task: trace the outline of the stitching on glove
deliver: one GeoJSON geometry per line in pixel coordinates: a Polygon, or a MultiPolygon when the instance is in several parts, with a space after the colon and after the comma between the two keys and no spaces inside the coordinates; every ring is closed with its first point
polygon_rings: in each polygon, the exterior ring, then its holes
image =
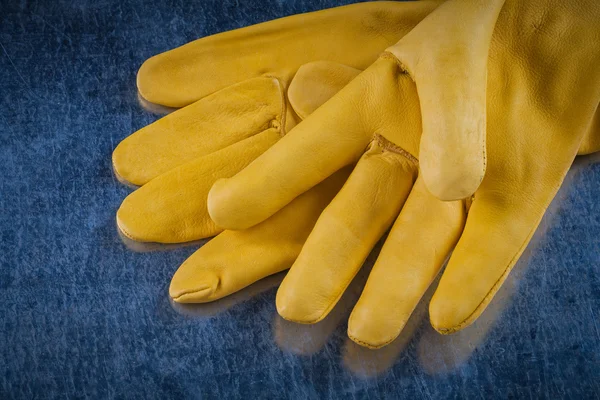
{"type": "MultiPolygon", "coordinates": [[[[185,296],[190,295],[196,294],[207,290],[209,289],[213,291],[209,294],[211,295],[215,293],[220,285],[220,280],[215,288],[214,288],[210,286],[207,286],[203,288],[189,290],[185,291],[178,296],[173,298],[174,299],[180,299],[185,296]]],[[[206,298],[208,299],[202,299],[206,302],[212,301],[215,300],[219,300],[214,298],[210,299],[206,298]]],[[[191,303],[194,304],[202,304],[202,302],[197,302],[195,303],[191,303]]]]}
{"type": "Polygon", "coordinates": [[[417,158],[410,153],[384,137],[379,134],[374,134],[373,140],[384,149],[403,156],[405,158],[410,162],[416,166],[418,166],[419,162],[417,158]]]}
{"type": "Polygon", "coordinates": [[[404,74],[408,75],[413,82],[416,82],[406,65],[401,62],[394,54],[388,51],[384,51],[380,56],[381,59],[385,59],[390,60],[396,63],[399,68],[404,74]]]}
{"type": "Polygon", "coordinates": [[[399,333],[393,338],[380,344],[374,345],[372,344],[358,339],[354,336],[347,332],[349,338],[353,341],[358,344],[366,347],[370,349],[378,349],[383,347],[394,341],[399,335],[399,333]]]}
{"type": "Polygon", "coordinates": [[[281,80],[275,76],[271,75],[265,75],[265,77],[274,80],[277,84],[279,91],[281,102],[279,120],[278,122],[277,117],[269,123],[270,127],[274,128],[278,130],[281,137],[285,136],[286,132],[285,132],[287,109],[287,103],[285,95],[285,86],[281,80]]]}

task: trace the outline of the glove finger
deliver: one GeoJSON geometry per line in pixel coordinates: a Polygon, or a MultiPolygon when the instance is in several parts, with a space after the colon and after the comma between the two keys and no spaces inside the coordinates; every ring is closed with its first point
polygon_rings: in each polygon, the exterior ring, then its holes
{"type": "Polygon", "coordinates": [[[460,236],[466,216],[462,201],[442,202],[427,191],[421,177],[419,177],[389,234],[370,275],[362,294],[349,319],[348,334],[353,341],[363,346],[374,348],[382,347],[393,341],[400,334],[420,300],[441,268],[460,236]]]}
{"type": "Polygon", "coordinates": [[[222,231],[212,220],[208,214],[207,205],[207,194],[214,182],[220,178],[232,176],[241,170],[280,139],[279,132],[275,129],[268,129],[259,134],[248,138],[223,149],[180,166],[160,175],[127,196],[117,212],[117,225],[122,233],[130,239],[138,242],[179,243],[192,241],[216,235],[222,231]]]}
{"type": "Polygon", "coordinates": [[[312,13],[300,14],[202,38],[148,59],[140,68],[137,78],[138,89],[143,98],[151,102],[173,107],[181,107],[192,103],[212,93],[241,81],[261,76],[274,76],[287,83],[302,64],[319,60],[332,60],[363,70],[376,59],[380,51],[394,43],[411,29],[438,5],[434,2],[418,2],[401,4],[390,2],[375,2],[350,5],[312,13]]]}
{"type": "Polygon", "coordinates": [[[217,225],[229,229],[244,229],[264,220],[298,196],[343,166],[356,162],[376,135],[385,137],[394,143],[397,150],[412,158],[417,154],[421,128],[417,94],[413,83],[408,76],[400,71],[396,62],[386,57],[380,59],[345,87],[260,157],[239,173],[231,178],[217,181],[210,190],[208,198],[208,207],[210,215],[217,225]]]}
{"type": "MultiPolygon", "coordinates": [[[[388,372],[396,363],[399,357],[413,341],[416,335],[421,333],[423,324],[427,315],[427,304],[423,301],[421,301],[411,315],[400,335],[395,339],[383,348],[377,349],[367,347],[360,345],[348,338],[345,341],[343,352],[343,363],[345,367],[352,371],[353,375],[366,379],[375,378],[388,372]]],[[[424,296],[424,298],[430,297],[429,289],[424,296]]]]}
{"type": "Polygon", "coordinates": [[[343,321],[347,319],[353,306],[358,298],[370,271],[369,264],[366,260],[365,266],[360,270],[344,292],[337,304],[332,309],[325,318],[314,324],[299,324],[286,320],[277,314],[275,321],[274,332],[276,344],[283,350],[292,352],[296,354],[308,355],[313,354],[322,349],[323,347],[343,321]]]}
{"type": "Polygon", "coordinates": [[[486,98],[488,54],[493,31],[504,0],[478,1],[449,0],[434,11],[395,45],[386,49],[397,57],[415,81],[420,99],[423,129],[420,147],[420,166],[424,181],[431,193],[443,200],[456,200],[468,197],[476,191],[484,177],[486,166],[486,98]]]}
{"type": "Polygon", "coordinates": [[[343,188],[321,215],[296,261],[278,291],[276,301],[278,312],[284,318],[299,323],[314,323],[323,319],[336,304],[374,246],[397,215],[413,184],[417,171],[417,167],[413,160],[407,158],[386,148],[388,143],[375,140],[360,160],[343,188]]]}
{"type": "MultiPolygon", "coordinates": [[[[270,128],[261,133],[246,138],[225,148],[191,161],[158,176],[127,197],[117,213],[117,222],[121,232],[130,239],[143,242],[174,243],[186,242],[212,236],[222,231],[209,217],[206,202],[209,189],[217,179],[233,176],[280,139],[280,131],[276,128],[270,128]]],[[[359,71],[343,65],[330,62],[319,62],[303,66],[294,79],[290,88],[289,99],[302,111],[302,115],[307,115],[346,85],[359,71]]],[[[163,163],[155,167],[153,174],[183,161],[177,152],[163,152],[170,142],[179,151],[182,147],[189,152],[189,147],[177,143],[179,131],[175,130],[166,136],[159,131],[150,132],[155,136],[147,145],[143,135],[121,152],[120,160],[138,160],[139,154],[144,153],[143,162],[145,166],[156,162],[163,163]]],[[[215,139],[201,131],[189,134],[189,130],[183,134],[184,142],[198,142],[199,153],[212,151],[206,145],[215,147],[215,139]]],[[[225,128],[233,124],[244,124],[236,113],[222,113],[222,117],[231,121],[224,124],[225,128]]],[[[256,104],[255,116],[260,117],[266,107],[256,104]]],[[[182,124],[196,117],[184,114],[181,119],[182,124]]],[[[230,103],[224,102],[220,110],[233,109],[230,103]]],[[[127,169],[136,171],[141,166],[129,163],[127,169]]],[[[258,128],[256,124],[250,124],[253,130],[258,128]]],[[[243,107],[255,108],[254,103],[243,107]]],[[[140,135],[143,130],[131,136],[140,135]]],[[[245,133],[236,136],[243,138],[245,133]]],[[[219,93],[228,92],[227,88],[219,93]]],[[[196,106],[192,105],[180,111],[196,106]]],[[[253,85],[243,85],[247,88],[253,85]]],[[[265,99],[269,98],[267,91],[265,99]]],[[[203,102],[213,96],[198,102],[203,102]]]]}
{"type": "Polygon", "coordinates": [[[217,316],[232,309],[237,306],[279,286],[284,276],[284,273],[276,273],[252,284],[232,294],[214,301],[206,303],[189,303],[179,302],[170,297],[170,302],[171,306],[178,314],[193,318],[209,318],[217,316]]]}
{"type": "MultiPolygon", "coordinates": [[[[300,195],[344,166],[352,164],[358,160],[371,140],[373,133],[364,129],[359,112],[354,110],[355,103],[347,101],[347,96],[337,96],[330,100],[242,171],[230,178],[217,181],[210,190],[208,197],[208,209],[211,217],[217,225],[229,229],[244,229],[263,221],[300,195]]],[[[341,94],[354,85],[350,84],[339,93],[341,94]]]]}
{"type": "Polygon", "coordinates": [[[348,176],[350,169],[343,169],[316,187],[300,196],[266,221],[249,229],[241,231],[224,231],[197,251],[184,262],[173,276],[169,291],[170,295],[177,303],[199,303],[211,301],[230,295],[255,282],[268,276],[289,268],[298,254],[321,212],[339,190],[348,176]]]}
{"type": "MultiPolygon", "coordinates": [[[[557,160],[546,173],[527,185],[517,183],[519,189],[515,190],[515,182],[510,180],[506,182],[492,181],[490,177],[499,175],[488,173],[484,186],[477,193],[470,210],[464,231],[450,259],[430,304],[430,317],[432,325],[439,333],[447,334],[455,332],[471,324],[483,312],[503,283],[530,241],[556,191],[560,186],[567,167],[557,160]],[[555,188],[554,192],[546,188],[555,188]]],[[[518,176],[516,172],[510,175],[511,180],[518,176]]],[[[536,150],[543,154],[542,144],[536,150]]],[[[532,177],[527,174],[521,173],[521,177],[532,177]]],[[[535,160],[536,154],[530,154],[535,160]]],[[[532,162],[526,165],[536,165],[532,162]]]]}
{"type": "Polygon", "coordinates": [[[279,128],[284,121],[285,109],[282,100],[284,93],[279,81],[273,78],[256,78],[229,87],[166,116],[134,133],[122,141],[113,152],[113,167],[116,174],[124,180],[136,185],[143,185],[159,175],[187,162],[214,152],[245,139],[272,127],[279,128]]]}

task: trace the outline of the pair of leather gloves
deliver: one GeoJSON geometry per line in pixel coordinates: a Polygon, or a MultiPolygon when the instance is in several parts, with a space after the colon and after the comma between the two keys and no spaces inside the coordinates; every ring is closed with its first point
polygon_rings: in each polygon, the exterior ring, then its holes
{"type": "Polygon", "coordinates": [[[222,298],[274,273],[291,268],[277,292],[277,308],[283,319],[310,324],[323,319],[337,302],[377,241],[392,228],[349,320],[348,335],[354,342],[376,349],[396,339],[427,288],[450,258],[429,307],[431,324],[441,333],[453,333],[472,323],[483,312],[523,252],[576,156],[600,150],[600,3],[595,0],[449,0],[445,2],[369,2],[289,17],[201,39],[146,60],[137,74],[140,95],[149,102],[180,109],[131,135],[118,145],[113,154],[114,171],[122,179],[140,187],[125,199],[116,215],[120,231],[132,240],[143,242],[181,243],[218,235],[184,262],[171,280],[170,296],[179,303],[202,303],[222,298]]]}

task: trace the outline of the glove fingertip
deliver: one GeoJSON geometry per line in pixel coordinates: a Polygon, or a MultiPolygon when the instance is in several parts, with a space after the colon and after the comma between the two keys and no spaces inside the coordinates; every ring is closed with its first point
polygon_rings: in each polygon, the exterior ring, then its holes
{"type": "MultiPolygon", "coordinates": [[[[425,185],[430,193],[439,199],[445,201],[453,201],[468,198],[476,192],[484,178],[486,169],[486,155],[484,139],[471,144],[467,139],[445,137],[437,140],[440,143],[434,143],[424,140],[427,136],[424,132],[420,150],[420,169],[425,185]]],[[[477,136],[484,137],[485,129],[477,136]]]]}
{"type": "Polygon", "coordinates": [[[465,304],[458,299],[457,296],[445,296],[436,292],[431,301],[429,307],[430,323],[435,330],[440,333],[446,335],[455,333],[470,325],[477,317],[476,313],[467,309],[465,304]]]}
{"type": "Polygon", "coordinates": [[[235,230],[246,229],[254,225],[252,222],[247,221],[246,214],[242,206],[240,211],[240,206],[236,192],[236,187],[232,185],[229,179],[219,179],[213,185],[208,193],[207,204],[208,212],[211,219],[220,227],[227,229],[233,229],[235,230]]]}
{"type": "Polygon", "coordinates": [[[191,265],[186,261],[176,272],[173,277],[169,289],[169,295],[175,302],[182,303],[201,303],[218,299],[214,295],[221,280],[215,274],[209,271],[202,271],[196,266],[191,265]]]}

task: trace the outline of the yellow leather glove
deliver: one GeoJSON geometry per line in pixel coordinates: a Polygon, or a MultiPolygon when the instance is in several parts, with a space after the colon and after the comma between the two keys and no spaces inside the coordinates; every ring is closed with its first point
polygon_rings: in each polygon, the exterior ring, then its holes
{"type": "Polygon", "coordinates": [[[407,33],[438,5],[434,2],[370,2],[289,17],[201,39],[149,59],[142,66],[138,74],[138,86],[141,96],[150,102],[173,107],[185,107],[140,130],[121,142],[113,153],[114,171],[121,180],[137,185],[145,185],[125,199],[116,216],[119,229],[130,239],[143,242],[180,243],[212,236],[222,231],[209,217],[206,205],[207,192],[217,179],[232,176],[275,143],[302,119],[335,93],[361,70],[371,64],[382,51],[407,33]]]}
{"type": "Polygon", "coordinates": [[[179,268],[173,276],[169,290],[170,297],[177,303],[202,303],[217,300],[234,293],[264,278],[290,268],[297,257],[319,216],[345,182],[351,170],[346,168],[339,171],[323,182],[295,199],[288,205],[264,222],[245,230],[238,231],[226,230],[215,237],[190,256],[179,268]]]}
{"type": "MultiPolygon", "coordinates": [[[[345,185],[321,215],[277,294],[277,310],[286,319],[309,324],[321,320],[331,310],[377,240],[394,224],[349,321],[348,334],[356,342],[371,347],[381,347],[396,338],[421,297],[456,245],[430,305],[431,324],[441,333],[456,332],[474,321],[484,310],[524,250],[545,211],[560,186],[576,154],[598,150],[600,123],[598,108],[600,100],[600,4],[594,0],[560,1],[533,0],[528,2],[507,0],[500,13],[491,40],[487,70],[487,172],[473,199],[450,202],[438,201],[426,188],[419,170],[419,141],[422,128],[419,98],[411,73],[405,44],[390,47],[375,63],[256,160],[231,179],[217,181],[209,193],[208,208],[217,225],[235,229],[246,228],[261,221],[343,166],[359,161],[345,185]]],[[[411,32],[443,31],[446,24],[471,22],[464,2],[448,0],[411,32]]],[[[447,53],[446,63],[455,58],[460,65],[465,53],[447,53]]],[[[428,44],[432,37],[411,35],[405,37],[428,44]]],[[[449,99],[461,103],[461,98],[449,99]]]]}

